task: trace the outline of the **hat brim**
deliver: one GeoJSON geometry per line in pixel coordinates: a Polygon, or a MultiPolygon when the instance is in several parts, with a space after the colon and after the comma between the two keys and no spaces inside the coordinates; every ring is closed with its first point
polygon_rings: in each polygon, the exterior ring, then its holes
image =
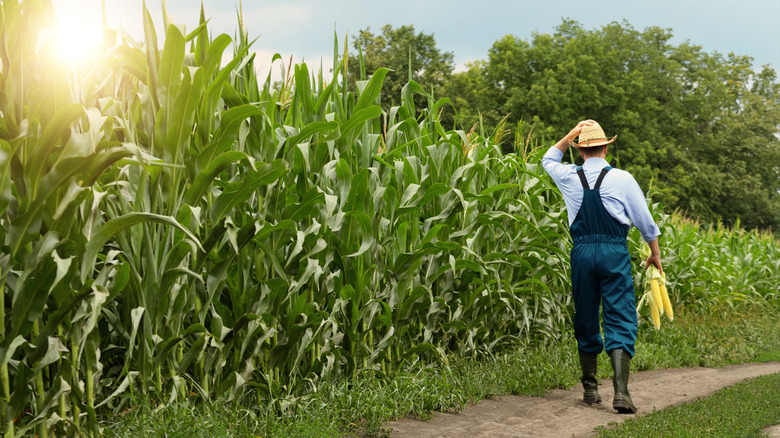
{"type": "Polygon", "coordinates": [[[602,146],[607,145],[612,143],[616,140],[617,136],[616,134],[612,139],[608,140],[606,138],[602,139],[587,140],[581,143],[576,143],[572,141],[569,142],[571,146],[582,148],[602,146]]]}

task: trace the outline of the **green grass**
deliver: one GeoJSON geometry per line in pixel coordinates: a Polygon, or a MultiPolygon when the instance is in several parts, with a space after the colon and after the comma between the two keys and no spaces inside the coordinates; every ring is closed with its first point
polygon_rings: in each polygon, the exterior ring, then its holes
{"type": "Polygon", "coordinates": [[[757,357],[755,361],[758,362],[767,362],[776,361],[780,362],[780,350],[776,350],[774,351],[767,351],[763,353],[762,353],[757,357]]]}
{"type": "Polygon", "coordinates": [[[328,414],[328,407],[307,402],[293,415],[279,415],[270,408],[246,403],[201,405],[196,406],[180,402],[157,410],[147,401],[133,411],[106,423],[105,436],[133,438],[137,437],[194,438],[270,437],[279,436],[309,438],[331,437],[338,436],[345,427],[328,414]]]}
{"type": "Polygon", "coordinates": [[[762,429],[780,423],[780,373],[757,378],[722,390],[709,397],[629,419],[624,423],[613,428],[605,429],[599,432],[599,438],[620,437],[677,437],[682,438],[691,437],[715,437],[730,438],[760,436],[762,429]]]}
{"type": "Polygon", "coordinates": [[[129,413],[106,420],[106,437],[129,437],[138,436],[161,437],[244,437],[251,436],[274,437],[314,437],[356,434],[367,436],[383,436],[387,434],[387,421],[408,415],[429,419],[434,411],[459,411],[465,406],[494,395],[507,394],[543,395],[550,387],[567,387],[576,383],[574,356],[566,347],[556,346],[518,351],[480,361],[455,359],[447,366],[415,366],[390,378],[372,371],[366,371],[349,380],[322,387],[301,399],[274,402],[275,406],[289,406],[282,411],[248,397],[234,404],[214,404],[194,406],[181,403],[155,410],[151,403],[143,403],[129,413]]]}
{"type": "Polygon", "coordinates": [[[640,326],[636,357],[632,362],[632,368],[638,371],[669,367],[703,366],[707,367],[746,362],[759,360],[760,355],[770,351],[780,350],[780,332],[777,326],[780,322],[776,308],[768,307],[742,308],[741,309],[727,308],[715,309],[708,313],[686,313],[683,308],[672,323],[665,320],[660,331],[640,326]]]}
{"type": "MultiPolygon", "coordinates": [[[[557,344],[513,349],[502,354],[481,359],[451,358],[448,366],[415,365],[390,377],[368,370],[349,380],[320,385],[304,398],[261,402],[248,398],[234,404],[182,405],[170,406],[153,413],[150,405],[141,406],[129,414],[104,421],[107,436],[224,437],[309,437],[354,435],[383,436],[387,434],[387,421],[410,415],[428,419],[434,411],[457,411],[484,398],[506,394],[543,395],[548,389],[570,387],[578,382],[575,341],[568,336],[557,344]]],[[[666,322],[659,332],[645,325],[640,326],[636,357],[632,364],[633,371],[692,366],[719,366],[734,363],[774,360],[780,355],[780,322],[775,312],[759,309],[705,315],[680,313],[673,323],[666,322]]],[[[602,378],[611,377],[605,354],[599,373],[602,378]]],[[[734,412],[744,411],[740,406],[734,412]]]]}

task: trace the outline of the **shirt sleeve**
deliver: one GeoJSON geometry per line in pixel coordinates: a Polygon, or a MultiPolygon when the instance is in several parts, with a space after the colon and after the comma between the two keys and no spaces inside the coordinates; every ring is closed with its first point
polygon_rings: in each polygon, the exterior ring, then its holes
{"type": "Polygon", "coordinates": [[[564,153],[555,147],[553,145],[545,154],[542,160],[542,165],[547,173],[548,173],[556,184],[559,183],[567,172],[567,166],[561,163],[564,153]]]}
{"type": "Polygon", "coordinates": [[[635,179],[632,176],[624,187],[627,201],[626,212],[631,221],[641,233],[643,238],[647,242],[651,242],[657,238],[661,233],[650,212],[644,195],[635,179]]]}

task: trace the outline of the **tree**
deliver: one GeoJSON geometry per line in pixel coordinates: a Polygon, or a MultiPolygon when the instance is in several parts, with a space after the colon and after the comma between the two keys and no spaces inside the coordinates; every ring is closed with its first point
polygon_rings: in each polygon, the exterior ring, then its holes
{"type": "Polygon", "coordinates": [[[529,42],[510,35],[497,40],[489,51],[487,60],[473,66],[466,76],[456,76],[448,90],[450,99],[469,102],[476,90],[485,98],[476,100],[480,113],[495,124],[501,116],[508,114],[508,127],[521,120],[536,121],[535,132],[548,144],[563,135],[579,120],[586,118],[598,120],[608,133],[618,134],[618,141],[611,151],[620,161],[620,166],[632,172],[643,187],[652,187],[658,193],[653,198],[707,222],[721,221],[730,226],[739,221],[747,228],[780,228],[780,140],[777,136],[780,118],[780,90],[774,70],[768,67],[757,73],[746,56],[711,54],[688,42],[676,46],[671,43],[671,30],[651,27],[639,32],[626,23],[612,23],[596,30],[586,30],[576,21],[564,20],[552,35],[536,33],[529,42]],[[477,78],[485,83],[463,87],[477,78]]]}
{"type": "Polygon", "coordinates": [[[361,73],[360,53],[350,55],[348,65],[350,81],[354,82],[361,79],[363,75],[369,76],[379,68],[384,67],[393,70],[386,76],[381,99],[383,108],[387,110],[394,104],[400,102],[402,88],[411,80],[416,81],[427,91],[437,96],[443,85],[449,78],[454,68],[453,56],[452,52],[442,52],[437,48],[433,34],[415,33],[414,25],[407,25],[395,28],[388,24],[383,26],[381,34],[377,35],[371,32],[370,27],[360,31],[359,35],[353,38],[353,48],[362,53],[363,69],[361,73]]]}
{"type": "Polygon", "coordinates": [[[454,126],[459,123],[457,127],[468,131],[477,125],[481,118],[490,126],[496,126],[502,116],[493,104],[490,95],[491,88],[487,87],[484,78],[484,61],[477,61],[467,64],[467,71],[452,74],[449,80],[445,84],[442,90],[443,95],[451,99],[453,105],[452,108],[446,108],[443,117],[443,123],[449,126],[454,126]],[[487,114],[482,112],[487,110],[487,114]]]}

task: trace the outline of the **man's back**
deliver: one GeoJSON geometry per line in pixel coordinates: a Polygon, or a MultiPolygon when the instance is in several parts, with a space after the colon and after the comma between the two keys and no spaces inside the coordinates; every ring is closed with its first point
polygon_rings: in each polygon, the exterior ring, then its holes
{"type": "MultiPolygon", "coordinates": [[[[660,233],[648,209],[644,195],[631,173],[615,168],[608,173],[601,184],[600,191],[602,201],[605,208],[613,218],[622,224],[629,226],[634,225],[640,230],[645,241],[652,241],[660,233]]],[[[546,171],[556,184],[563,195],[569,217],[569,224],[572,224],[579,210],[582,200],[583,189],[576,170],[577,165],[560,163],[564,153],[552,146],[545,155],[542,163],[546,171]]],[[[593,187],[602,169],[610,164],[604,159],[597,156],[586,159],[582,167],[590,187],[593,187]]]]}

